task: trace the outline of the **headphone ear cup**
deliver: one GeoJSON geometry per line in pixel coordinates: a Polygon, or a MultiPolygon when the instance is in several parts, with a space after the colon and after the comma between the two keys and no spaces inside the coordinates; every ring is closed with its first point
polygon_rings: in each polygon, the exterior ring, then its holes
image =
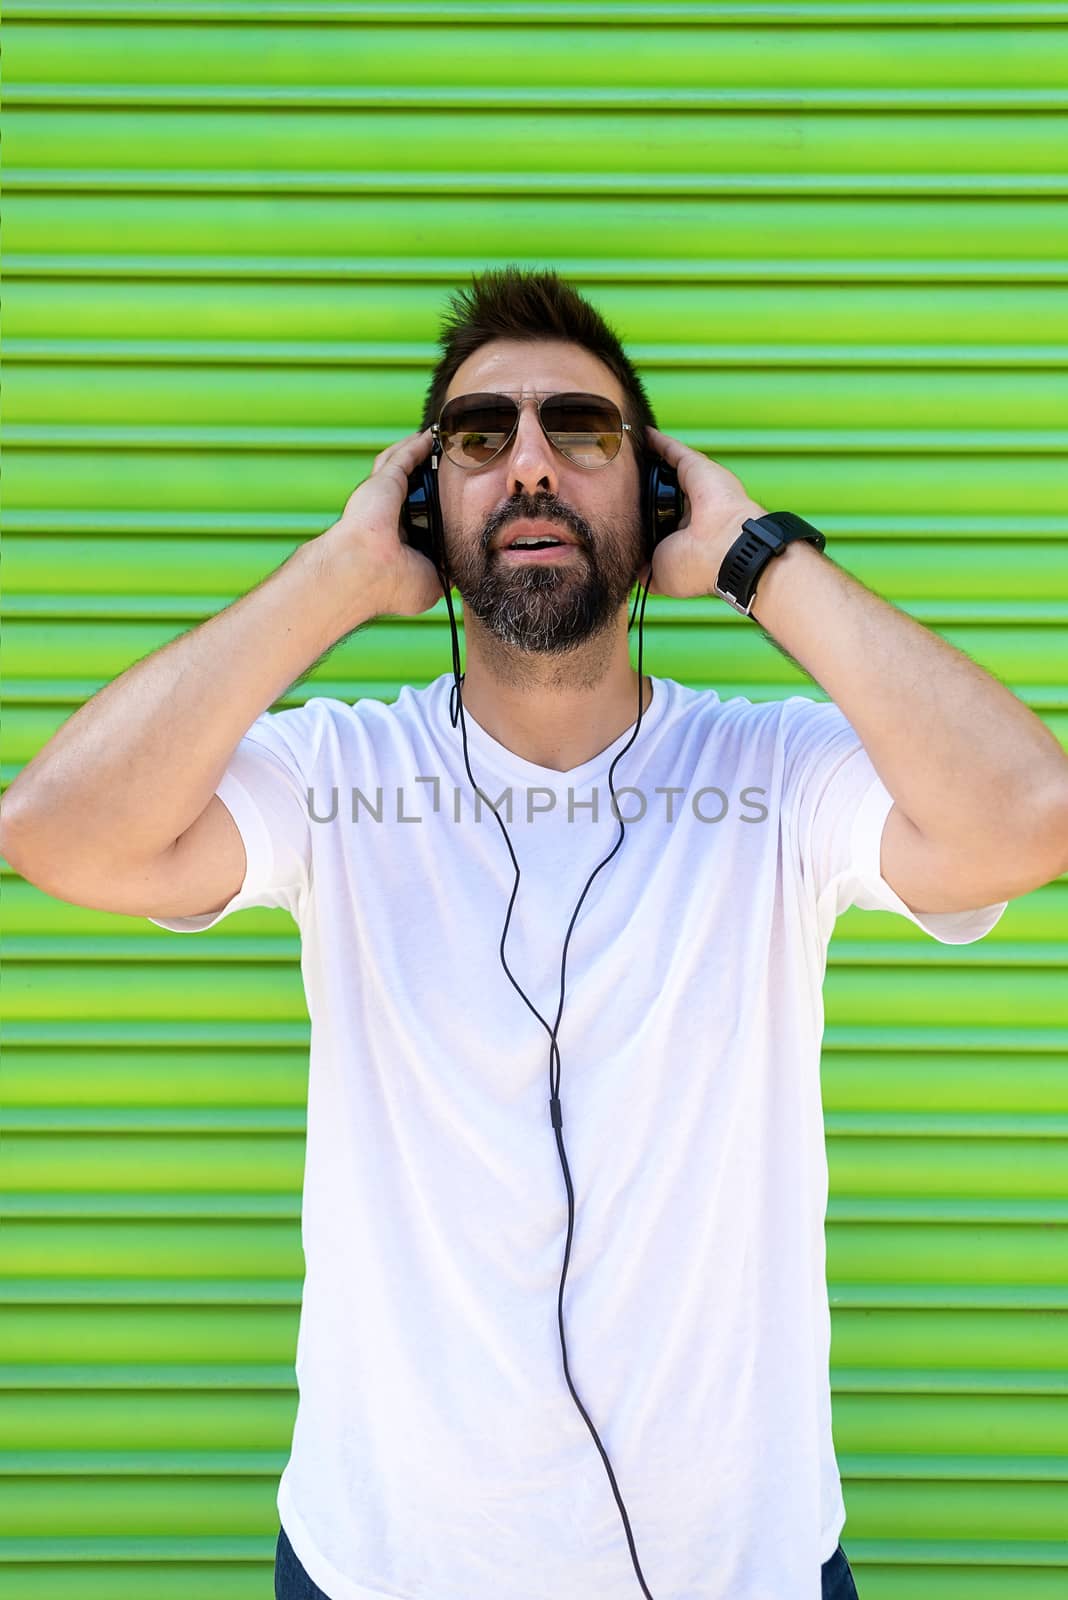
{"type": "Polygon", "coordinates": [[[649,454],[643,464],[641,488],[641,513],[645,559],[651,559],[657,544],[677,529],[683,517],[683,496],[675,469],[662,457],[656,454],[649,454]]]}
{"type": "Polygon", "coordinates": [[[401,525],[409,544],[441,569],[444,562],[444,541],[436,474],[429,458],[419,462],[408,478],[408,492],[401,511],[401,525]]]}

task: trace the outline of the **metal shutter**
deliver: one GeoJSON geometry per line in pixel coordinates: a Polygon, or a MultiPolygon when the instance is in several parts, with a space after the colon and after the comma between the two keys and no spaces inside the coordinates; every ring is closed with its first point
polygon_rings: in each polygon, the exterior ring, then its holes
{"type": "MultiPolygon", "coordinates": [[[[417,426],[445,293],[476,269],[515,260],[564,271],[613,320],[648,379],[662,427],[731,465],[764,504],[791,507],[825,530],[836,560],[998,675],[1068,743],[1068,526],[1065,458],[1067,5],[1053,4],[345,3],[14,2],[7,5],[5,782],[90,695],[148,652],[228,604],[331,522],[384,444],[417,426]]],[[[267,1593],[277,1522],[274,1498],[294,1418],[307,1030],[295,927],[282,911],[245,912],[195,940],[51,899],[6,872],[0,1356],[0,1589],[33,1600],[242,1600],[267,1593]]],[[[850,1517],[843,1537],[866,1600],[1046,1600],[1065,1591],[1068,1022],[1068,880],[1015,902],[978,947],[943,947],[891,914],[850,911],[837,925],[826,982],[825,1102],[831,1182],[828,1234],[835,1434],[850,1517]]],[[[757,699],[820,691],[722,602],[650,601],[646,670],[757,699]]],[[[278,706],[316,694],[388,697],[449,667],[445,605],[422,619],[380,622],[351,640],[278,706]]]]}

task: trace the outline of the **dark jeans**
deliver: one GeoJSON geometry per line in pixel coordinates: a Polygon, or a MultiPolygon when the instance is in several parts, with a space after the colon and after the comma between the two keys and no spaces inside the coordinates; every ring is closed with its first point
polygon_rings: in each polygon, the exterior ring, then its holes
{"type": "Polygon", "coordinates": [[[821,1571],[822,1586],[821,1600],[859,1600],[852,1572],[841,1543],[822,1566],[821,1571]]]}
{"type": "MultiPolygon", "coordinates": [[[[275,1564],[275,1600],[329,1600],[328,1596],[310,1578],[299,1561],[284,1531],[280,1528],[277,1542],[275,1564]]],[[[821,1569],[822,1587],[822,1600],[859,1600],[852,1573],[840,1543],[836,1550],[821,1569]]]]}
{"type": "Polygon", "coordinates": [[[328,1596],[316,1585],[303,1568],[286,1535],[284,1529],[280,1527],[276,1548],[274,1583],[275,1600],[329,1600],[328,1596]]]}

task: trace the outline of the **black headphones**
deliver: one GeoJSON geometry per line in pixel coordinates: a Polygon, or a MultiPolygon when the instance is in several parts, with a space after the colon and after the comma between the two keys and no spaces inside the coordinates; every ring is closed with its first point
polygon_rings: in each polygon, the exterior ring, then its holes
{"type": "MultiPolygon", "coordinates": [[[[638,715],[629,739],[612,760],[607,779],[620,832],[615,844],[590,876],[575,907],[561,952],[561,989],[555,1022],[551,1027],[517,983],[505,959],[505,943],[521,874],[510,838],[493,801],[477,785],[470,765],[462,698],[462,681],[458,637],[445,559],[441,512],[435,475],[441,447],[435,442],[433,453],[409,475],[408,494],[400,518],[409,543],[432,561],[439,573],[450,618],[454,678],[450,717],[453,728],[459,719],[465,766],[476,796],[486,801],[503,834],[515,871],[515,882],[506,915],[498,953],[505,975],[549,1035],[550,1083],[549,1107],[568,1198],[568,1226],[558,1298],[558,1323],[566,1383],[602,1457],[622,1519],[632,1561],[645,1600],[653,1600],[641,1570],[629,1519],[606,1451],[571,1379],[564,1332],[563,1295],[574,1227],[574,1193],[562,1138],[563,1115],[559,1092],[559,1051],[556,1040],[563,1009],[567,947],[582,904],[595,877],[622,845],[626,826],[617,806],[612,776],[619,759],[633,743],[641,726],[644,694],[642,626],[649,583],[638,587],[631,624],[641,602],[638,638],[638,715]]],[[[683,513],[683,497],[675,470],[661,457],[647,450],[640,452],[643,547],[644,558],[650,560],[656,545],[677,529],[683,513]]]]}
{"type": "MultiPolygon", "coordinates": [[[[421,461],[408,479],[408,493],[401,514],[402,525],[411,546],[429,558],[439,570],[444,568],[444,542],[436,471],[441,452],[441,446],[435,442],[431,456],[421,461]]],[[[641,453],[640,474],[640,496],[644,559],[650,559],[656,544],[676,530],[683,515],[683,498],[675,470],[659,455],[646,450],[641,453]]]]}

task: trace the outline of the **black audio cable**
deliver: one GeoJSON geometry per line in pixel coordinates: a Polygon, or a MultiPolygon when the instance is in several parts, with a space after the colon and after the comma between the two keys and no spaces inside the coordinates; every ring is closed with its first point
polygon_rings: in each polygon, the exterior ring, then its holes
{"type": "Polygon", "coordinates": [[[588,1427],[604,1463],[623,1523],[634,1568],[645,1600],[653,1600],[641,1570],[628,1516],[607,1454],[572,1381],[568,1365],[563,1316],[563,1294],[574,1229],[574,1193],[562,1137],[562,1109],[559,1095],[560,1061],[557,1037],[564,1001],[564,986],[567,947],[580,909],[594,878],[621,847],[626,827],[617,805],[612,775],[620,758],[632,745],[639,732],[643,713],[643,630],[645,607],[651,581],[651,570],[636,596],[628,627],[629,632],[640,604],[638,639],[638,713],[631,737],[610,763],[608,782],[620,834],[613,848],[595,868],[581,893],[568,927],[561,954],[560,995],[555,1024],[551,1028],[516,981],[505,959],[505,942],[520,882],[520,869],[509,835],[492,801],[478,787],[470,765],[461,689],[465,674],[460,671],[460,653],[448,571],[444,561],[438,567],[450,619],[454,681],[450,696],[450,724],[455,728],[459,717],[465,766],[476,796],[487,802],[501,829],[516,873],[498,952],[507,978],[550,1036],[550,1121],[554,1130],[568,1198],[568,1227],[558,1297],[558,1320],[565,1378],[576,1405],[588,1427]]]}

